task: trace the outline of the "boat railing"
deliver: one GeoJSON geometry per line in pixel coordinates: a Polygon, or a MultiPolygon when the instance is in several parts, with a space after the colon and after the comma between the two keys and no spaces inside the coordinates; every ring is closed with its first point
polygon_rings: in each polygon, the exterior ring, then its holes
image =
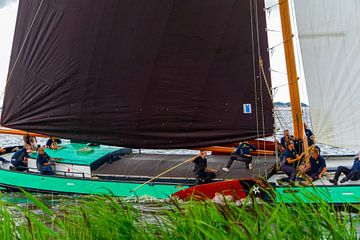
{"type": "Polygon", "coordinates": [[[66,171],[62,171],[59,170],[55,172],[58,173],[63,173],[64,175],[64,177],[69,177],[66,175],[70,174],[81,175],[83,179],[84,177],[85,179],[85,174],[84,172],[80,172],[66,171]]]}
{"type": "MultiPolygon", "coordinates": [[[[53,171],[57,174],[55,175],[64,175],[64,177],[69,177],[68,174],[79,175],[81,175],[82,178],[85,178],[85,173],[83,172],[71,171],[67,171],[55,170],[53,171]]],[[[28,167],[29,170],[35,170],[36,173],[36,171],[39,172],[37,168],[30,168],[28,167]]]]}

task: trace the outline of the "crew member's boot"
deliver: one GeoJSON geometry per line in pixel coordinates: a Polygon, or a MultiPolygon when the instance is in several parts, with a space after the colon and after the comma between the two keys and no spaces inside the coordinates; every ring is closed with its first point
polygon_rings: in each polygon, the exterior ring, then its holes
{"type": "Polygon", "coordinates": [[[339,184],[338,183],[338,179],[329,179],[329,182],[334,184],[335,185],[339,184]]]}

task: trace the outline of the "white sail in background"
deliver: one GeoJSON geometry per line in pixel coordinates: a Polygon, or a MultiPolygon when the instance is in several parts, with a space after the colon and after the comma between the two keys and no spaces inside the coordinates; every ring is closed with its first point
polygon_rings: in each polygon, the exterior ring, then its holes
{"type": "Polygon", "coordinates": [[[294,5],[299,36],[304,74],[307,86],[313,129],[317,137],[317,142],[356,150],[360,150],[360,13],[360,0],[294,0],[294,5]]]}

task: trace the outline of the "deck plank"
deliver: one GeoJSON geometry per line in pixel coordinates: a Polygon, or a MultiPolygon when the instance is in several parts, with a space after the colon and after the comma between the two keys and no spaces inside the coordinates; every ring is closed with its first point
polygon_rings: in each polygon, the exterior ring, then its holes
{"type": "MultiPolygon", "coordinates": [[[[109,164],[107,163],[94,171],[94,175],[109,176],[136,176],[153,177],[178,164],[185,161],[194,155],[166,154],[132,154],[122,158],[122,159],[109,164]]],[[[234,179],[252,177],[266,177],[266,174],[269,174],[275,166],[275,156],[261,157],[255,156],[253,159],[254,170],[246,169],[244,162],[234,161],[234,162],[230,169],[230,172],[224,172],[222,169],[230,156],[208,156],[208,167],[218,170],[217,179],[234,179]]],[[[194,179],[193,169],[194,165],[192,162],[188,162],[172,171],[165,174],[161,177],[194,179]]]]}

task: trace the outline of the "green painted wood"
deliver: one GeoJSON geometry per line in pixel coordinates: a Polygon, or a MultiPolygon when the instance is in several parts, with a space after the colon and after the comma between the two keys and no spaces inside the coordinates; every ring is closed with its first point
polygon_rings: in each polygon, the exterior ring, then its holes
{"type": "MultiPolygon", "coordinates": [[[[52,158],[58,158],[57,162],[71,164],[82,165],[86,165],[88,166],[95,161],[108,154],[115,151],[121,149],[118,147],[108,146],[104,145],[96,146],[88,146],[85,144],[73,143],[68,144],[64,144],[58,145],[62,148],[55,150],[49,149],[45,149],[45,152],[52,158]],[[83,148],[92,149],[89,151],[82,151],[83,148]]],[[[37,153],[35,154],[31,154],[30,157],[37,159],[37,153]]]]}
{"type": "Polygon", "coordinates": [[[156,198],[167,198],[172,194],[182,189],[187,188],[187,186],[181,186],[161,184],[145,185],[134,192],[130,191],[140,185],[139,183],[132,183],[116,181],[108,181],[85,179],[77,179],[61,177],[49,176],[19,172],[16,172],[0,169],[0,184],[11,186],[20,187],[26,189],[60,192],[64,193],[81,194],[109,195],[126,197],[145,196],[150,196],[156,198]]]}
{"type": "Polygon", "coordinates": [[[336,203],[340,204],[347,203],[360,203],[360,186],[354,186],[348,185],[346,186],[330,186],[308,187],[275,187],[276,200],[277,202],[282,201],[286,203],[294,203],[299,201],[300,199],[308,203],[314,203],[318,202],[322,200],[328,203],[336,203]]]}

